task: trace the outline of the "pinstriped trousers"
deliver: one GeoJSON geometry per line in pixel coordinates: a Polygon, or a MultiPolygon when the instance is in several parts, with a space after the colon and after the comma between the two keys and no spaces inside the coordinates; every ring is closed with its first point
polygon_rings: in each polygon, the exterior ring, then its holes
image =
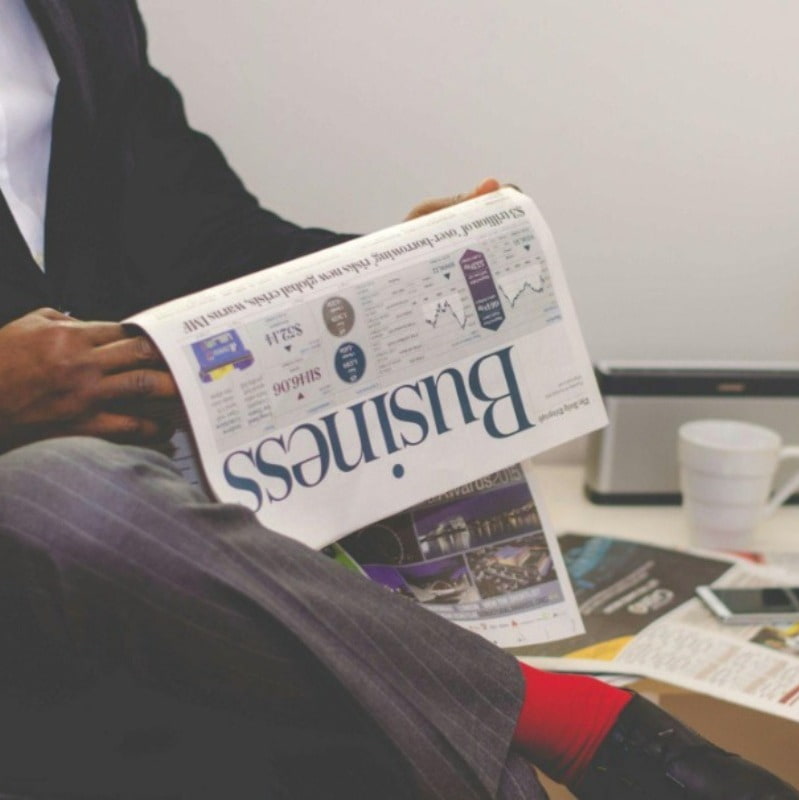
{"type": "Polygon", "coordinates": [[[245,508],[212,502],[182,480],[167,459],[152,451],[78,437],[33,444],[0,456],[0,797],[39,798],[453,798],[546,798],[531,767],[509,747],[524,687],[515,660],[495,647],[351,572],[313,550],[260,526],[245,508]]]}

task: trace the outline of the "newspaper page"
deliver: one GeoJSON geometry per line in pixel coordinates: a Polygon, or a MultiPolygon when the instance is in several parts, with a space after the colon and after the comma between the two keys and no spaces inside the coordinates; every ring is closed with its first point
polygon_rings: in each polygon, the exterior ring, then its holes
{"type": "Polygon", "coordinates": [[[209,487],[220,500],[240,503],[254,510],[265,526],[319,548],[370,523],[604,425],[606,417],[551,234],[533,201],[511,188],[503,190],[151,309],[126,320],[141,327],[158,345],[179,386],[209,487]]]}
{"type": "Polygon", "coordinates": [[[350,534],[327,551],[352,568],[389,589],[417,601],[435,613],[486,638],[501,647],[508,648],[572,637],[585,632],[563,559],[544,509],[536,501],[533,480],[523,466],[516,464],[466,484],[350,534]]]}
{"type": "Polygon", "coordinates": [[[799,722],[799,625],[730,625],[719,622],[694,595],[696,585],[739,586],[776,586],[785,582],[786,573],[738,559],[687,551],[678,551],[604,537],[567,533],[558,538],[586,629],[584,633],[568,639],[513,650],[519,657],[545,669],[639,675],[655,679],[799,722]]]}

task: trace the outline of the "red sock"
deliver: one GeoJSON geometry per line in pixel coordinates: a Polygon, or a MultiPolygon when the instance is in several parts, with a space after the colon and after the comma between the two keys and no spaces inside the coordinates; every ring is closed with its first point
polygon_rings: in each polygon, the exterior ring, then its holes
{"type": "Polygon", "coordinates": [[[533,763],[558,782],[572,785],[579,779],[622,710],[632,697],[630,693],[608,685],[590,676],[544,672],[520,663],[525,682],[525,695],[513,738],[514,744],[528,756],[533,763]]]}

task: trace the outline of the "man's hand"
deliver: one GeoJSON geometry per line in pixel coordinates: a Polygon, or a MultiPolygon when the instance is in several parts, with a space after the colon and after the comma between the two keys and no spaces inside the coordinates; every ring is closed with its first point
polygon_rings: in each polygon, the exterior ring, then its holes
{"type": "Polygon", "coordinates": [[[176,385],[153,344],[145,336],[130,336],[119,323],[80,322],[51,309],[39,309],[0,328],[0,451],[22,444],[59,435],[91,435],[118,441],[146,443],[163,439],[168,432],[166,426],[150,408],[154,404],[177,400],[176,385]]]}
{"type": "Polygon", "coordinates": [[[498,190],[501,184],[495,179],[489,178],[482,181],[472,192],[427,200],[415,206],[409,213],[405,219],[407,221],[473,198],[485,194],[498,190]]]}

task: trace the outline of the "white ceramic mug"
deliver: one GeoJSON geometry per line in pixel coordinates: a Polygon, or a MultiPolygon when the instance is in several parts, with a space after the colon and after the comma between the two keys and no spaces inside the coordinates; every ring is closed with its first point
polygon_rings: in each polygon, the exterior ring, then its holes
{"type": "Polygon", "coordinates": [[[678,431],[678,458],[683,505],[687,514],[693,542],[696,546],[727,549],[746,549],[752,544],[753,536],[760,521],[772,513],[799,487],[799,471],[790,477],[770,498],[777,466],[784,459],[799,458],[799,446],[783,446],[779,433],[763,426],[733,420],[707,419],[684,423],[678,431]]]}

